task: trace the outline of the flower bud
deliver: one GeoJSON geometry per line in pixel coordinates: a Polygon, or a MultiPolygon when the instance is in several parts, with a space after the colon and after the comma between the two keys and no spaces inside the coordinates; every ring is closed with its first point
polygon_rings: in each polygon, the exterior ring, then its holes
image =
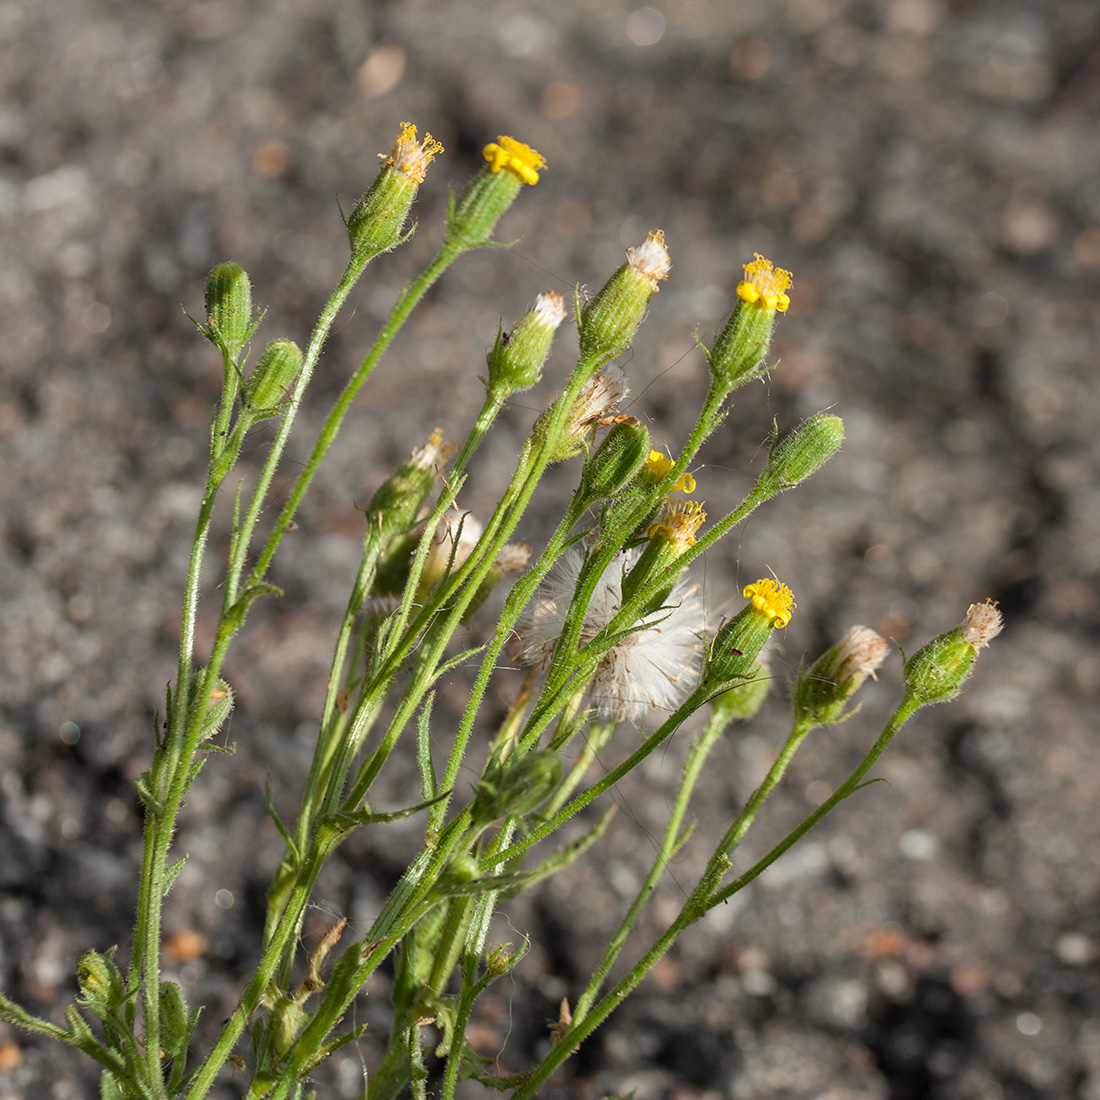
{"type": "Polygon", "coordinates": [[[538,296],[533,307],[509,333],[499,331],[494,347],[487,357],[489,372],[489,391],[498,402],[502,402],[513,393],[528,389],[540,380],[543,365],[548,357],[554,332],[565,318],[565,304],[561,295],[552,290],[538,296]]]}
{"type": "Polygon", "coordinates": [[[204,330],[209,339],[232,361],[236,361],[243,347],[257,327],[259,319],[253,315],[250,279],[243,268],[234,262],[224,262],[213,268],[207,278],[204,295],[205,308],[209,326],[204,330]]]}
{"type": "Polygon", "coordinates": [[[119,1008],[125,999],[125,988],[121,973],[113,960],[115,949],[113,948],[105,954],[90,950],[80,957],[77,964],[77,978],[80,989],[79,1000],[101,1021],[110,1012],[119,1008]]]}
{"type": "Polygon", "coordinates": [[[601,290],[581,311],[578,322],[582,358],[603,361],[613,358],[629,349],[653,294],[657,292],[659,281],[666,279],[671,265],[662,230],[651,231],[644,243],[638,247],[627,249],[627,262],[618,269],[601,290]]]}
{"type": "Polygon", "coordinates": [[[202,740],[208,740],[216,735],[231,713],[235,701],[231,687],[225,680],[219,679],[214,688],[210,691],[203,720],[202,735],[202,740]]]}
{"type": "Polygon", "coordinates": [[[274,340],[266,346],[257,363],[245,380],[242,387],[242,401],[245,408],[255,414],[270,414],[276,411],[286,392],[292,385],[300,370],[302,357],[300,349],[290,340],[274,340]]]}
{"type": "Polygon", "coordinates": [[[544,158],[534,149],[510,137],[499,136],[497,142],[486,145],[483,150],[486,164],[451,208],[448,219],[448,238],[464,249],[474,248],[488,242],[498,221],[515,199],[524,184],[532,186],[539,181],[539,171],[547,166],[544,158]]]}
{"type": "Polygon", "coordinates": [[[491,765],[477,786],[471,809],[471,819],[474,825],[483,825],[506,818],[522,817],[538,808],[557,787],[561,779],[562,765],[559,756],[548,748],[532,751],[517,759],[513,757],[501,764],[491,765]]]}
{"type": "Polygon", "coordinates": [[[711,646],[704,674],[704,681],[709,681],[716,685],[744,679],[752,672],[760,652],[774,629],[782,629],[790,621],[792,609],[796,606],[790,589],[785,585],[769,578],[764,578],[744,587],[744,596],[751,600],[750,604],[718,631],[711,646]]]}
{"type": "Polygon", "coordinates": [[[947,701],[958,695],[964,682],[968,677],[979,649],[984,648],[1003,628],[1003,618],[992,601],[971,605],[964,622],[952,630],[939,636],[920,649],[906,662],[904,671],[907,698],[919,706],[947,701]]]}
{"type": "Polygon", "coordinates": [[[715,719],[725,724],[735,721],[744,721],[754,716],[760,710],[771,687],[772,680],[770,667],[766,662],[758,660],[747,673],[742,681],[711,699],[711,704],[715,719]]]}
{"type": "Polygon", "coordinates": [[[793,702],[796,719],[814,727],[835,724],[854,712],[845,706],[869,675],[873,677],[884,661],[888,650],[886,639],[868,627],[857,625],[850,628],[841,640],[824,653],[806,672],[800,672],[795,686],[793,702]]]}
{"type": "Polygon", "coordinates": [[[727,392],[753,376],[768,352],[776,313],[786,311],[790,303],[787,293],[791,280],[791,272],[775,268],[770,261],[756,253],[754,261],[744,266],[745,278],[737,287],[738,302],[709,352],[708,359],[713,376],[724,385],[727,392]]]}
{"type": "Polygon", "coordinates": [[[610,496],[629,484],[644,466],[649,449],[649,434],[645,426],[632,416],[612,427],[600,445],[587,461],[581,478],[586,491],[592,499],[602,499],[610,496]]]}
{"type": "Polygon", "coordinates": [[[830,414],[820,413],[804,421],[789,433],[770,453],[767,466],[752,493],[760,499],[767,499],[808,479],[838,451],[844,438],[843,420],[830,414]]]}
{"type": "Polygon", "coordinates": [[[367,259],[393,248],[400,242],[407,217],[420,185],[424,180],[427,168],[444,147],[427,133],[422,141],[417,141],[417,127],[405,121],[390,154],[378,154],[384,163],[374,182],[352,210],[346,221],[346,226],[352,253],[356,257],[367,259]]]}

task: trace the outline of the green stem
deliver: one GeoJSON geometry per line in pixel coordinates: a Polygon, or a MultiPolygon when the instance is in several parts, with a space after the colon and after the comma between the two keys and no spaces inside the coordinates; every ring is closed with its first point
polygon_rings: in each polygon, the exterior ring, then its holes
{"type": "Polygon", "coordinates": [[[573,1010],[573,1022],[579,1023],[583,1021],[657,883],[685,838],[681,833],[684,818],[706,760],[726,728],[726,721],[712,717],[704,731],[694,740],[685,765],[683,777],[666,828],[662,842],[648,874],[592,976],[591,980],[573,1010]]]}
{"type": "Polygon", "coordinates": [[[608,991],[582,1020],[575,1020],[547,1057],[533,1071],[510,1100],[528,1100],[557,1067],[611,1014],[644,978],[687,927],[699,919],[711,908],[727,899],[754,879],[785,852],[841,801],[858,790],[865,775],[919,705],[907,695],[887,724],[879,738],[858,766],[827,800],[751,869],[724,889],[713,893],[707,874],[702,878],[674,921],[624,978],[608,991]]]}

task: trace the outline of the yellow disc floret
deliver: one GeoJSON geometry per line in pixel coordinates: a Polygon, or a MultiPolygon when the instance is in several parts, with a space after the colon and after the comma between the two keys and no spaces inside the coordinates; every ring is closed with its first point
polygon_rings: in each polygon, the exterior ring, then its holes
{"type": "Polygon", "coordinates": [[[782,629],[790,622],[792,609],[796,607],[791,590],[786,585],[769,578],[764,578],[746,586],[742,594],[751,600],[753,607],[771,620],[776,628],[782,629]]]}
{"type": "Polygon", "coordinates": [[[418,184],[424,181],[427,167],[434,159],[434,155],[443,151],[443,146],[427,132],[422,142],[417,140],[417,126],[403,121],[401,130],[389,155],[379,154],[380,158],[396,170],[404,173],[418,184]]]}
{"type": "Polygon", "coordinates": [[[546,167],[546,161],[536,150],[508,136],[499,136],[496,143],[487,144],[482,151],[491,171],[495,173],[504,170],[510,171],[523,182],[533,186],[539,181],[538,170],[546,167]]]}
{"type": "Polygon", "coordinates": [[[790,299],[786,292],[791,284],[792,277],[790,272],[774,267],[771,261],[765,258],[758,253],[754,253],[754,261],[744,265],[745,279],[739,283],[736,292],[739,298],[746,302],[758,304],[768,310],[786,311],[790,304],[790,299]]]}
{"type": "Polygon", "coordinates": [[[650,539],[661,538],[671,544],[677,553],[682,553],[696,543],[695,534],[706,519],[706,514],[702,502],[692,502],[679,498],[667,500],[661,522],[652,524],[647,531],[650,539]]]}

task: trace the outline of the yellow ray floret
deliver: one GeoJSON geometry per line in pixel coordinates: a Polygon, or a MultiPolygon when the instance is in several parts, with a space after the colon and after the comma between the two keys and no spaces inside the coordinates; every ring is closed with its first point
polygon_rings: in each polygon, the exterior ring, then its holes
{"type": "Polygon", "coordinates": [[[786,585],[769,578],[764,578],[746,586],[742,594],[751,600],[753,607],[771,620],[776,628],[783,628],[790,622],[792,609],[796,607],[791,590],[786,585]]]}
{"type": "Polygon", "coordinates": [[[499,136],[496,143],[487,144],[482,151],[491,171],[495,173],[505,169],[513,173],[523,182],[533,186],[539,181],[538,170],[546,167],[546,161],[536,150],[508,136],[499,136]]]}
{"type": "Polygon", "coordinates": [[[784,269],[774,268],[772,262],[758,253],[754,253],[754,261],[744,265],[745,279],[739,283],[736,292],[739,298],[749,303],[756,303],[769,310],[786,311],[791,303],[786,291],[791,286],[792,274],[784,269]]]}

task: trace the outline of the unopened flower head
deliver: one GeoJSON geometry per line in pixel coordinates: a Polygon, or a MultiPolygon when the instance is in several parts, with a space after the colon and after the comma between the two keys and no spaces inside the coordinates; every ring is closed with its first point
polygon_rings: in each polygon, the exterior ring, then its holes
{"type": "Polygon", "coordinates": [[[417,140],[417,126],[403,121],[401,130],[389,154],[379,154],[380,158],[396,172],[402,173],[418,185],[423,182],[428,167],[435,158],[435,154],[443,152],[443,146],[426,132],[423,140],[417,140]]]}
{"type": "Polygon", "coordinates": [[[533,186],[539,181],[539,170],[546,168],[546,161],[535,149],[509,136],[499,136],[496,143],[487,144],[482,151],[491,172],[495,173],[505,170],[512,173],[524,183],[533,186]]]}
{"type": "MultiPolygon", "coordinates": [[[[616,642],[600,661],[589,689],[589,696],[603,718],[639,720],[652,706],[672,711],[685,700],[698,682],[703,647],[704,611],[697,587],[682,579],[675,584],[665,606],[643,617],[632,632],[616,642]]],[[[516,657],[535,667],[548,662],[563,631],[584,557],[582,550],[571,547],[555,565],[517,626],[516,657]]],[[[622,578],[636,560],[637,551],[627,551],[603,573],[583,614],[580,645],[588,643],[608,625],[622,606],[622,578]]]]}
{"type": "Polygon", "coordinates": [[[983,603],[970,605],[964,621],[960,628],[962,639],[977,649],[985,648],[1003,629],[1003,618],[994,601],[987,601],[983,603]]]}
{"type": "Polygon", "coordinates": [[[696,532],[706,519],[706,513],[702,502],[689,501],[682,498],[669,498],[665,504],[664,511],[660,521],[651,525],[648,531],[650,539],[659,539],[668,543],[674,554],[679,555],[695,544],[696,532]]]}
{"type": "Polygon", "coordinates": [[[792,609],[796,607],[791,590],[784,584],[770,578],[764,578],[745,586],[743,593],[744,597],[750,599],[753,607],[771,621],[775,628],[783,629],[790,621],[792,609]]]}
{"type": "MultiPolygon", "coordinates": [[[[655,450],[651,450],[642,473],[648,483],[655,485],[664,480],[675,466],[673,460],[662,452],[655,450]]],[[[691,473],[683,472],[669,488],[669,492],[684,492],[689,494],[695,491],[696,483],[691,473]]]]}
{"type": "Polygon", "coordinates": [[[791,273],[783,269],[774,268],[772,262],[758,253],[754,253],[754,260],[744,265],[745,279],[738,284],[737,295],[741,300],[753,304],[758,304],[768,310],[783,312],[789,308],[790,299],[786,292],[790,286],[792,280],[791,273]]]}

